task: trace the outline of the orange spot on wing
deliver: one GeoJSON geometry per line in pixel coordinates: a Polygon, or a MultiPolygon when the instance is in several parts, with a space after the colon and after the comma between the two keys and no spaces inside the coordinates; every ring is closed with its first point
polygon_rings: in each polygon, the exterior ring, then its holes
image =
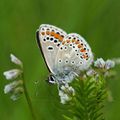
{"type": "Polygon", "coordinates": [[[59,34],[54,34],[54,36],[57,40],[59,38],[59,34]]]}
{"type": "Polygon", "coordinates": [[[79,44],[80,42],[79,41],[75,41],[75,44],[79,44]]]}
{"type": "Polygon", "coordinates": [[[63,37],[59,36],[59,41],[62,42],[63,41],[63,37]]]}
{"type": "Polygon", "coordinates": [[[69,41],[71,40],[66,40],[67,43],[71,42],[69,41]]]}
{"type": "Polygon", "coordinates": [[[63,37],[65,36],[61,35],[62,38],[65,38],[63,37]]]}
{"type": "Polygon", "coordinates": [[[46,31],[46,34],[49,35],[51,33],[48,31],[46,31]]]}
{"type": "Polygon", "coordinates": [[[86,59],[87,58],[88,58],[84,53],[82,57],[86,59]]]}
{"type": "Polygon", "coordinates": [[[63,41],[62,43],[64,46],[65,42],[65,41],[63,41]]]}
{"type": "Polygon", "coordinates": [[[42,35],[45,35],[45,32],[41,32],[42,35]]]}
{"type": "Polygon", "coordinates": [[[81,52],[85,52],[87,51],[82,48],[80,51],[81,52]]]}
{"type": "Polygon", "coordinates": [[[53,36],[55,35],[55,32],[51,32],[50,35],[53,36]]]}
{"type": "Polygon", "coordinates": [[[81,48],[83,46],[80,44],[78,44],[78,48],[81,48]]]}
{"type": "Polygon", "coordinates": [[[75,39],[73,39],[72,42],[75,42],[75,39]]]}

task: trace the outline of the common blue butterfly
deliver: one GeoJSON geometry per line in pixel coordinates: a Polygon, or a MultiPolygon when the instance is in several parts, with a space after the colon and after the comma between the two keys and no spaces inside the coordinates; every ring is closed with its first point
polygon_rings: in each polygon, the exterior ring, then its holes
{"type": "Polygon", "coordinates": [[[42,24],[39,28],[36,33],[37,37],[37,42],[42,53],[47,66],[50,72],[49,81],[51,83],[68,83],[70,82],[78,75],[83,71],[89,68],[93,60],[93,55],[90,47],[83,37],[82,38],[79,34],[73,33],[67,34],[66,32],[59,28],[52,25],[46,24],[42,24]]]}

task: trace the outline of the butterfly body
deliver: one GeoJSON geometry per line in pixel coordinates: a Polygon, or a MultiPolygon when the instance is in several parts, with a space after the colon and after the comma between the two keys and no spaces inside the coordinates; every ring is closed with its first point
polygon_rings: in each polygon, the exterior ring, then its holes
{"type": "Polygon", "coordinates": [[[71,82],[75,77],[75,76],[80,74],[80,72],[89,68],[93,60],[93,55],[91,51],[91,49],[88,44],[84,39],[84,38],[79,35],[80,34],[72,33],[68,34],[64,31],[61,29],[51,25],[46,24],[42,24],[37,31],[37,41],[40,47],[49,70],[51,72],[52,78],[53,79],[57,82],[71,82]]]}

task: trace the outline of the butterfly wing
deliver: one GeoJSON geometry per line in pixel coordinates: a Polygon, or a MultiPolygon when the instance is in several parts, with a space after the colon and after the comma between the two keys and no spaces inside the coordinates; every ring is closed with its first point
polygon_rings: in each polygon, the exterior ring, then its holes
{"type": "Polygon", "coordinates": [[[56,68],[57,68],[59,72],[65,72],[63,73],[73,71],[77,74],[79,74],[81,70],[82,71],[88,68],[91,64],[93,60],[93,55],[90,47],[86,41],[85,42],[84,38],[79,35],[75,33],[71,33],[66,36],[62,42],[61,46],[60,46],[58,51],[57,54],[56,60],[55,62],[56,68]]]}
{"type": "Polygon", "coordinates": [[[59,47],[61,44],[65,36],[67,35],[66,32],[65,32],[61,29],[51,25],[46,24],[42,24],[37,31],[37,40],[39,47],[41,50],[41,51],[43,54],[44,59],[48,68],[51,73],[55,74],[55,69],[54,71],[55,64],[55,60],[59,47]]]}

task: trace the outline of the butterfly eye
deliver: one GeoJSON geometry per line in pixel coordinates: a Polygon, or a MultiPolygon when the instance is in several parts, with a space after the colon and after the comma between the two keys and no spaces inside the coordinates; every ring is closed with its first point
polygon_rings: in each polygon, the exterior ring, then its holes
{"type": "Polygon", "coordinates": [[[51,74],[48,79],[48,82],[52,84],[53,84],[57,83],[55,81],[55,79],[51,74]]]}

